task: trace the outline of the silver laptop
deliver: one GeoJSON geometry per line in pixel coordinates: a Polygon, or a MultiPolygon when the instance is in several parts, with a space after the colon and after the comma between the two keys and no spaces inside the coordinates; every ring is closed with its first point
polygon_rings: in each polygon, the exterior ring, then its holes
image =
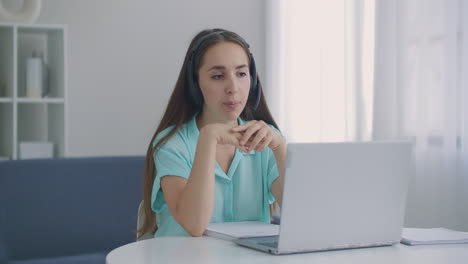
{"type": "Polygon", "coordinates": [[[412,144],[408,142],[361,142],[357,143],[289,143],[288,147],[279,236],[261,237],[239,239],[235,242],[241,245],[275,254],[281,254],[391,245],[400,242],[403,225],[406,199],[409,180],[414,170],[413,163],[412,144]]]}

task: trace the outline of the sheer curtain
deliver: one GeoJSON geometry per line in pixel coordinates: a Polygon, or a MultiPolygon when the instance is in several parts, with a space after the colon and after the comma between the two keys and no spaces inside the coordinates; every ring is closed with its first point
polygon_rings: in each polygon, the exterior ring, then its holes
{"type": "Polygon", "coordinates": [[[460,0],[315,0],[266,0],[267,39],[266,93],[274,115],[289,141],[303,141],[310,142],[408,139],[414,141],[417,173],[410,184],[405,225],[421,227],[443,226],[468,231],[468,148],[466,142],[468,138],[468,31],[468,4],[460,0]]]}
{"type": "Polygon", "coordinates": [[[463,62],[463,56],[468,49],[464,49],[462,10],[462,1],[454,0],[404,0],[390,1],[380,0],[377,4],[376,34],[375,92],[373,134],[373,138],[379,140],[403,138],[413,140],[415,144],[416,177],[412,179],[409,190],[406,219],[406,225],[425,227],[443,226],[464,230],[468,229],[467,173],[463,171],[463,165],[468,160],[465,143],[466,137],[466,82],[466,58],[463,62]]]}
{"type": "Polygon", "coordinates": [[[373,0],[355,0],[351,1],[335,0],[272,0],[266,2],[266,38],[267,58],[266,77],[267,97],[282,130],[290,142],[309,142],[369,140],[372,132],[373,70],[374,52],[374,23],[373,0]]]}

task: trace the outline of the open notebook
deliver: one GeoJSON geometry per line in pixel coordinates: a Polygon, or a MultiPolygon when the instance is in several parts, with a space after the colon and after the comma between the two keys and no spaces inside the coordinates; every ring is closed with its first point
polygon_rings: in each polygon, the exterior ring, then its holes
{"type": "Polygon", "coordinates": [[[222,239],[227,240],[233,240],[243,238],[256,237],[277,236],[279,233],[279,226],[277,225],[254,221],[244,221],[242,222],[235,222],[213,223],[209,224],[207,228],[204,233],[205,235],[222,239]]]}
{"type": "Polygon", "coordinates": [[[404,228],[403,231],[401,243],[408,245],[422,245],[445,244],[449,244],[468,243],[468,232],[455,231],[445,228],[404,228]]]}

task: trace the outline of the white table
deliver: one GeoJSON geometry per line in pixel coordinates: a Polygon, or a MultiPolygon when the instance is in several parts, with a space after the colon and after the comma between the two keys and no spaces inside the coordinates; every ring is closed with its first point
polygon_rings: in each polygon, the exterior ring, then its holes
{"type": "Polygon", "coordinates": [[[192,264],[201,263],[205,264],[216,263],[226,263],[259,264],[266,263],[270,264],[283,263],[324,263],[328,264],[347,263],[412,264],[442,264],[455,263],[464,264],[468,263],[468,244],[417,246],[396,245],[383,247],[343,250],[275,256],[270,254],[238,246],[231,242],[209,237],[165,237],[145,240],[128,244],[115,249],[106,256],[106,264],[124,264],[188,263],[192,264]]]}

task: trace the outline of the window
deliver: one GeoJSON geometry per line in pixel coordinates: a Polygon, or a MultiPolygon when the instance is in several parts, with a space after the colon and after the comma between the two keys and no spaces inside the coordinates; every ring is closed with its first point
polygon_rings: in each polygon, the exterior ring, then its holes
{"type": "Polygon", "coordinates": [[[275,115],[289,142],[321,142],[357,140],[370,138],[372,126],[372,119],[374,31],[374,0],[358,0],[353,1],[339,0],[319,0],[313,1],[301,0],[283,1],[279,0],[271,2],[268,8],[270,25],[267,29],[268,57],[272,63],[267,62],[267,75],[275,77],[267,79],[267,87],[272,88],[273,93],[268,94],[275,115]]]}

